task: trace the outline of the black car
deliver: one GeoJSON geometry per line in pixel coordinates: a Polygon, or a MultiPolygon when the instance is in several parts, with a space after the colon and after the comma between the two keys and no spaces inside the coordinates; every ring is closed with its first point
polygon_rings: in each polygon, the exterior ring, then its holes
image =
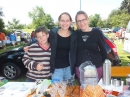
{"type": "MultiPolygon", "coordinates": [[[[0,54],[0,71],[2,71],[2,74],[8,79],[14,79],[18,78],[21,73],[26,73],[27,71],[27,70],[23,64],[22,62],[22,58],[24,54],[23,47],[18,47],[20,48],[16,48],[14,49],[0,54]]],[[[121,61],[118,55],[116,46],[113,41],[112,41],[104,34],[105,45],[108,55],[109,58],[112,64],[112,66],[121,66],[121,61]]]]}
{"type": "Polygon", "coordinates": [[[26,73],[27,71],[27,70],[23,64],[22,62],[22,58],[24,54],[23,47],[20,47],[13,49],[9,51],[1,53],[0,56],[0,71],[3,75],[4,76],[8,79],[14,79],[18,78],[21,73],[26,73]]]}

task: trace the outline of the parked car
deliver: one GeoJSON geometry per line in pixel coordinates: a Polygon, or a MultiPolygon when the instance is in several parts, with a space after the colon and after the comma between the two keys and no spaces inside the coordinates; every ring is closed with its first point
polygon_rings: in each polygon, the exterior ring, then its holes
{"type": "MultiPolygon", "coordinates": [[[[28,32],[24,32],[24,34],[25,42],[30,43],[31,41],[31,37],[29,33],[28,32]]],[[[17,42],[20,42],[20,33],[24,31],[20,30],[17,30],[13,33],[15,33],[17,42]]]]}
{"type": "Polygon", "coordinates": [[[102,28],[102,32],[105,33],[111,33],[112,31],[112,29],[108,28],[102,28]]]}
{"type": "Polygon", "coordinates": [[[118,27],[115,28],[113,28],[113,32],[115,33],[121,29],[118,27]]]}
{"type": "MultiPolygon", "coordinates": [[[[23,47],[18,47],[20,48],[16,48],[6,52],[1,53],[0,56],[0,64],[1,62],[0,66],[1,64],[0,69],[1,72],[2,70],[2,74],[8,79],[17,79],[21,73],[26,73],[27,69],[25,67],[22,62],[22,58],[24,54],[23,47]]],[[[112,64],[112,66],[121,66],[121,61],[118,55],[117,49],[115,44],[104,34],[105,46],[105,47],[107,51],[108,56],[112,64]]]]}
{"type": "Polygon", "coordinates": [[[4,52],[0,54],[0,71],[3,75],[4,76],[8,79],[15,79],[19,77],[21,73],[26,73],[27,69],[25,67],[22,62],[22,58],[24,54],[23,47],[17,47],[19,48],[15,48],[9,51],[4,52]]]}

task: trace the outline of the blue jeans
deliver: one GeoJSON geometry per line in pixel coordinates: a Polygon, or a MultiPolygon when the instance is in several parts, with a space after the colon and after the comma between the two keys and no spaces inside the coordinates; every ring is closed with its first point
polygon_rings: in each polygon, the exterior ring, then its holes
{"type": "Polygon", "coordinates": [[[35,80],[28,78],[26,78],[26,82],[35,82],[35,80]]]}
{"type": "Polygon", "coordinates": [[[71,72],[70,66],[69,66],[65,68],[63,68],[55,69],[53,74],[52,75],[52,79],[59,79],[61,81],[70,79],[72,77],[71,72]]]}

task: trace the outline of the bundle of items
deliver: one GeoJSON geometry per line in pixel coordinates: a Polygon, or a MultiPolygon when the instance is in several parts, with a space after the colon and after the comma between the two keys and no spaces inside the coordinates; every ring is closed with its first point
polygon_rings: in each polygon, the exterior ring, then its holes
{"type": "Polygon", "coordinates": [[[98,76],[96,68],[91,62],[92,61],[85,61],[87,62],[82,63],[79,68],[80,74],[80,84],[81,82],[80,91],[80,97],[105,97],[103,90],[101,86],[97,85],[98,83],[98,76]]]}

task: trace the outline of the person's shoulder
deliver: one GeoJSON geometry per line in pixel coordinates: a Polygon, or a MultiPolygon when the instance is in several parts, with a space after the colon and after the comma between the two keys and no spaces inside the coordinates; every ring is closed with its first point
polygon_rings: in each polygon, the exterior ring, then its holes
{"type": "Polygon", "coordinates": [[[100,32],[101,31],[100,28],[96,27],[95,28],[91,28],[95,31],[99,31],[100,32]]]}
{"type": "Polygon", "coordinates": [[[51,32],[55,33],[54,32],[56,33],[57,32],[59,28],[53,28],[48,32],[53,33],[51,32]]]}
{"type": "Polygon", "coordinates": [[[102,35],[102,30],[101,32],[100,28],[92,28],[92,31],[97,34],[101,33],[102,35]]]}
{"type": "Polygon", "coordinates": [[[70,29],[71,34],[75,33],[77,31],[70,29]]]}
{"type": "Polygon", "coordinates": [[[77,29],[76,31],[75,29],[75,33],[78,35],[80,35],[81,31],[82,33],[81,29],[77,29]]]}

